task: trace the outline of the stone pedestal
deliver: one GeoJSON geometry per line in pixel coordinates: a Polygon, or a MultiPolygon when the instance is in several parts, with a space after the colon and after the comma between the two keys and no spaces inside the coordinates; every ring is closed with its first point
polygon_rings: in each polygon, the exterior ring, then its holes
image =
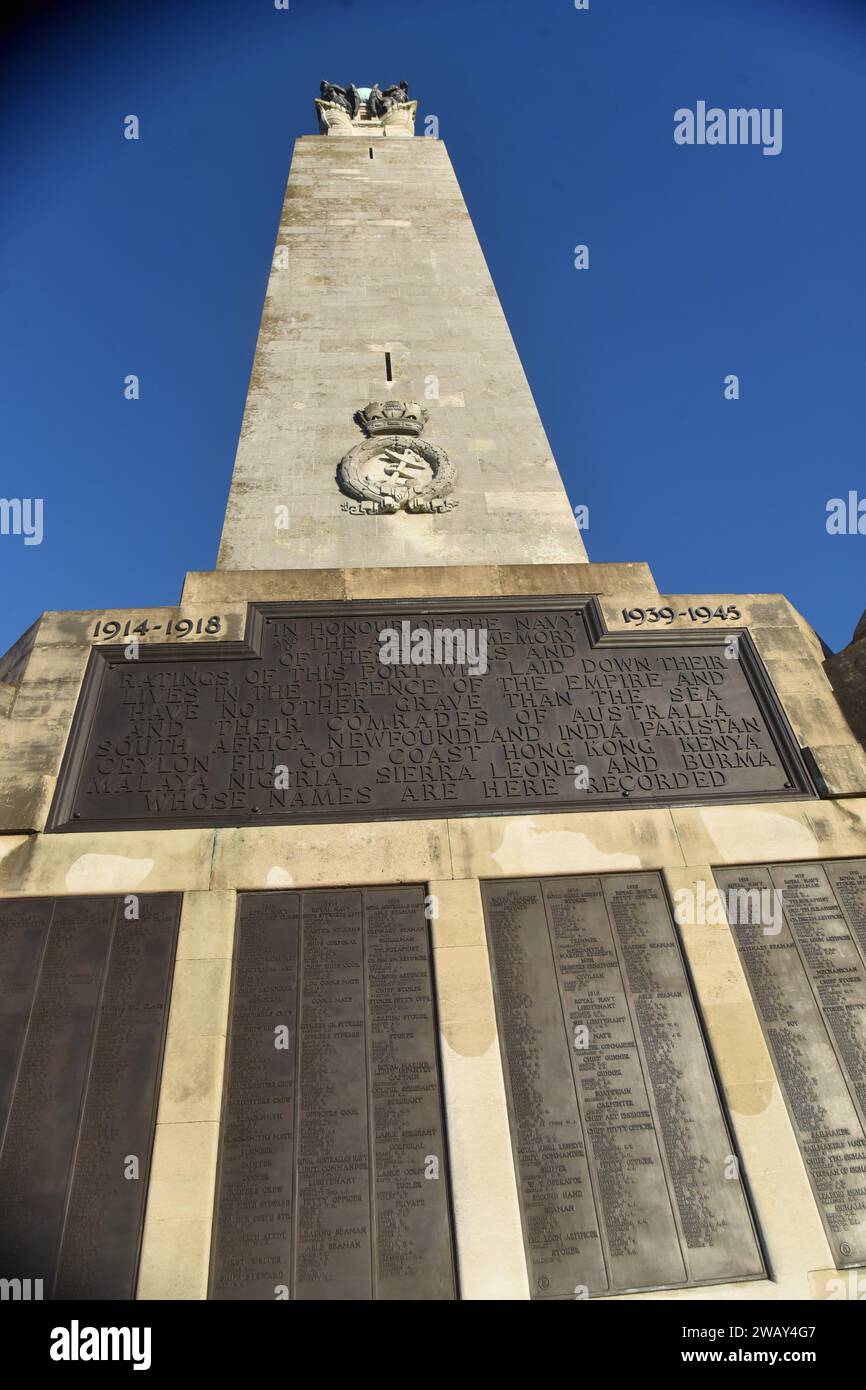
{"type": "MultiPolygon", "coordinates": [[[[646,565],[581,565],[302,570],[189,574],[180,607],[147,612],[44,614],[27,653],[14,665],[11,706],[0,727],[5,789],[0,840],[0,893],[3,899],[165,893],[183,895],[137,1288],[141,1298],[204,1298],[207,1293],[238,893],[398,884],[420,884],[436,904],[431,930],[457,1273],[462,1298],[527,1298],[530,1293],[480,885],[505,880],[659,871],[672,897],[684,888],[713,897],[714,871],[744,863],[810,862],[866,857],[866,757],[842,716],[823,672],[821,645],[797,613],[778,595],[659,595],[646,565]],[[150,625],[140,642],[178,650],[242,640],[249,603],[464,597],[581,594],[596,595],[611,633],[628,629],[623,613],[658,611],[737,608],[736,630],[749,632],[799,745],[808,750],[825,786],[825,796],[754,804],[373,820],[346,824],[45,833],[45,825],[90,654],[95,644],[129,644],[126,626],[150,625]],[[220,618],[217,639],[203,631],[212,617],[220,618]]],[[[680,938],[772,1278],[710,1286],[691,1295],[741,1299],[839,1297],[839,1282],[858,1277],[836,1269],[730,929],[695,918],[679,924],[680,938]]],[[[670,626],[677,634],[694,632],[693,619],[677,616],[670,626]]],[[[713,619],[699,625],[713,632],[731,627],[713,619]]],[[[675,1289],[652,1297],[684,1297],[675,1289]]]]}

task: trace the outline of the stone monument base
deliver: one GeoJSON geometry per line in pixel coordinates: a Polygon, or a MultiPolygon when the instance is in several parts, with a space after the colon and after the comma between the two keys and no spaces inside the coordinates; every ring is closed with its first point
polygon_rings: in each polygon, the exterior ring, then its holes
{"type": "Polygon", "coordinates": [[[828,1235],[803,1158],[738,946],[718,899],[720,875],[744,865],[815,866],[866,858],[866,756],[842,716],[824,673],[822,644],[804,621],[780,595],[661,595],[643,563],[192,573],[177,608],[43,615],[5,668],[0,726],[0,899],[182,895],[137,1284],[141,1299],[201,1299],[208,1296],[240,894],[296,895],[303,890],[413,887],[430,904],[429,927],[457,1287],[463,1299],[521,1299],[546,1295],[531,1279],[489,940],[484,905],[498,882],[566,880],[607,884],[609,876],[650,877],[677,910],[675,934],[708,1048],[724,1116],[759,1239],[760,1255],[729,1282],[662,1288],[625,1297],[757,1299],[839,1297],[839,1283],[866,1275],[828,1235]],[[45,831],[92,648],[137,642],[207,650],[244,641],[249,604],[414,600],[430,609],[441,598],[503,599],[574,594],[596,597],[608,632],[651,639],[661,629],[680,637],[748,631],[817,791],[746,804],[631,805],[616,809],[355,819],[350,822],[45,831]]]}

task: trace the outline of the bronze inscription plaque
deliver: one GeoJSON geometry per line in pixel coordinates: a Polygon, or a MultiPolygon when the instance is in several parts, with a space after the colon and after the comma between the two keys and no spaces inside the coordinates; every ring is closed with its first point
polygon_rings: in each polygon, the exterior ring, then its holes
{"type": "Polygon", "coordinates": [[[122,645],[94,648],[49,821],[50,830],[273,823],[454,815],[813,796],[801,755],[747,634],[605,635],[595,600],[486,600],[438,602],[434,610],[404,603],[252,606],[245,644],[198,644],[192,649],[122,645]]]}
{"type": "Polygon", "coordinates": [[[866,859],[721,868],[714,872],[837,1267],[844,1268],[866,1264],[866,859]]]}
{"type": "Polygon", "coordinates": [[[240,894],[212,1255],[211,1299],[441,1300],[455,1297],[448,1186],[428,931],[422,887],[240,894]]]}
{"type": "Polygon", "coordinates": [[[662,881],[656,872],[494,882],[482,886],[531,1292],[534,1298],[565,1298],[763,1278],[764,1266],[662,881]]]}
{"type": "Polygon", "coordinates": [[[128,898],[103,897],[1,900],[0,910],[0,1279],[41,1281],[41,1298],[129,1300],[134,1296],[180,906],[176,895],[142,895],[128,898]]]}

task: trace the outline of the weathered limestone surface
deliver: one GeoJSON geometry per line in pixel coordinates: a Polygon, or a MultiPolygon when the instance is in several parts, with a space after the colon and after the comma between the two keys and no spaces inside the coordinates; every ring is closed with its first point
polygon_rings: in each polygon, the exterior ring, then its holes
{"type": "Polygon", "coordinates": [[[216,1172],[234,932],[235,894],[210,890],[186,892],[181,919],[148,1199],[148,1212],[139,1273],[138,1298],[203,1299],[206,1295],[212,1212],[216,1172]]]}
{"type": "Polygon", "coordinates": [[[827,659],[825,668],[841,707],[850,726],[862,743],[866,747],[866,614],[864,614],[848,646],[827,659]]]}
{"type": "Polygon", "coordinates": [[[311,136],[296,142],[260,330],[218,562],[221,569],[257,569],[564,562],[585,560],[585,549],[446,150],[438,139],[367,140],[311,136]],[[454,510],[440,515],[352,515],[340,509],[347,500],[335,483],[336,464],[362,438],[352,414],[372,400],[419,400],[431,414],[423,439],[444,449],[458,468],[454,510]],[[387,380],[385,354],[390,352],[393,380],[387,380]]]}

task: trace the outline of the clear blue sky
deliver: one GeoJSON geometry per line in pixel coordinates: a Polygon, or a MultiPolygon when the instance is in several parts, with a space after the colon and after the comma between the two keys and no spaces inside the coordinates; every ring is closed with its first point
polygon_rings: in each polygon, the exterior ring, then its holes
{"type": "Polygon", "coordinates": [[[866,603],[866,536],[828,536],[827,499],[866,489],[864,400],[866,297],[866,2],[849,0],[593,0],[583,13],[569,0],[293,0],[287,13],[268,0],[186,0],[182,3],[35,5],[6,37],[2,108],[2,446],[0,497],[43,497],[45,538],[39,547],[0,535],[0,652],[44,609],[140,608],[177,602],[185,570],[213,567],[293,138],[313,131],[318,80],[392,83],[405,76],[447,144],[572,501],[590,505],[590,558],[649,561],[661,589],[676,592],[783,591],[835,649],[845,643],[866,603]],[[697,104],[783,108],[783,153],[771,158],[752,147],[677,147],[673,111],[697,104]],[[590,271],[574,271],[574,244],[590,245],[590,271]],[[124,401],[123,378],[140,375],[141,401],[124,401]],[[126,114],[141,117],[141,140],[122,139],[126,114]],[[726,374],[740,375],[741,400],[724,400],[726,374]]]}

